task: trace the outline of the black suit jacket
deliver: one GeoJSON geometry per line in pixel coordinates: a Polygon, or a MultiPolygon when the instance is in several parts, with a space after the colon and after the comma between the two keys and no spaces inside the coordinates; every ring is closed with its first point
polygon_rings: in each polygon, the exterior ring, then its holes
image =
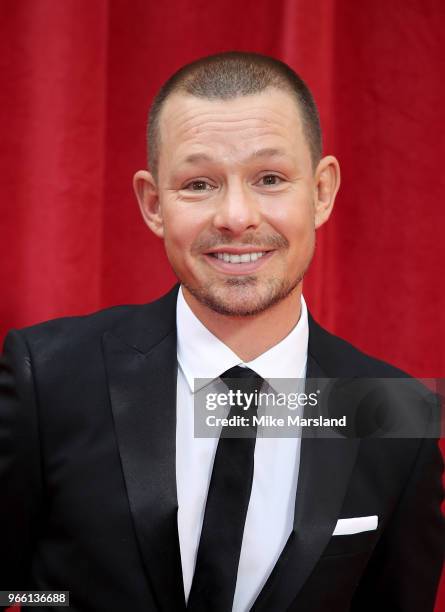
{"type": "MultiPolygon", "coordinates": [[[[86,317],[60,319],[8,334],[0,370],[0,479],[2,498],[0,509],[0,589],[35,589],[70,590],[72,610],[86,611],[179,612],[185,609],[178,538],[175,465],[176,353],[176,288],[160,300],[147,305],[115,307],[86,317]]],[[[436,443],[427,430],[425,439],[382,440],[376,439],[319,439],[305,436],[302,443],[294,529],[269,579],[252,608],[256,612],[388,611],[425,612],[432,609],[441,567],[444,535],[440,512],[442,459],[436,443]],[[349,536],[331,536],[338,518],[379,515],[379,529],[349,536]]],[[[344,341],[329,334],[309,318],[308,377],[395,377],[402,373],[363,354],[344,341]]],[[[431,420],[425,415],[425,429],[431,420]]]]}

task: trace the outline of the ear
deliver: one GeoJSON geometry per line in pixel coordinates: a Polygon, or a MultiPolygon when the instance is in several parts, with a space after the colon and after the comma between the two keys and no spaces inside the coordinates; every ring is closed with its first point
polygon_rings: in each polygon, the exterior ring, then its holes
{"type": "Polygon", "coordinates": [[[337,159],[330,155],[322,158],[317,167],[315,174],[315,228],[317,229],[327,221],[332,211],[334,204],[336,195],[340,186],[340,168],[337,159]]]}
{"type": "Polygon", "coordinates": [[[158,190],[156,182],[152,174],[145,170],[140,170],[135,173],[133,180],[133,185],[134,189],[144,221],[154,234],[160,238],[164,238],[164,231],[162,213],[161,213],[158,190]]]}

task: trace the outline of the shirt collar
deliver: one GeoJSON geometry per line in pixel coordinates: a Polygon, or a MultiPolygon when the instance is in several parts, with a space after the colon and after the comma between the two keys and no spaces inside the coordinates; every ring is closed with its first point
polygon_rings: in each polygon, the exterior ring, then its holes
{"type": "Polygon", "coordinates": [[[181,287],[178,293],[176,317],[177,325],[177,354],[178,362],[186,379],[191,391],[195,392],[206,385],[209,380],[214,380],[227,370],[237,365],[246,365],[266,380],[282,378],[305,378],[306,369],[308,338],[309,334],[307,308],[303,296],[301,296],[301,313],[298,323],[284,339],[252,361],[244,363],[232,350],[208,330],[194,314],[184,299],[181,287]],[[208,379],[199,384],[195,383],[195,379],[208,379]]]}

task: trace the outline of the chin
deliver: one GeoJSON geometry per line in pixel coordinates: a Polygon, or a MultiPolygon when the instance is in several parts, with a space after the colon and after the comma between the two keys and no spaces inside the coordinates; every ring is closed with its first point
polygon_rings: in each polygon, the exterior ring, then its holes
{"type": "Polygon", "coordinates": [[[183,282],[183,284],[188,290],[199,302],[218,314],[235,317],[245,317],[258,315],[287,298],[303,279],[299,278],[294,281],[274,279],[261,283],[262,287],[258,287],[258,280],[254,277],[246,277],[240,278],[232,277],[221,286],[213,284],[198,286],[191,286],[183,282]]]}

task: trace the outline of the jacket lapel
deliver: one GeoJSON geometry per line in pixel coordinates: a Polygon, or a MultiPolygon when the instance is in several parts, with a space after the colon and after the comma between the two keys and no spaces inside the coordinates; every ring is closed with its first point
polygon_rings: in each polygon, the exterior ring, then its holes
{"type": "MultiPolygon", "coordinates": [[[[273,612],[287,609],[297,597],[299,592],[320,558],[331,537],[340,514],[351,473],[355,463],[359,441],[355,439],[317,437],[317,432],[311,432],[301,439],[300,465],[295,507],[294,528],[270,576],[252,608],[256,612],[273,612]]],[[[322,348],[314,337],[317,331],[315,322],[309,317],[310,333],[307,373],[307,387],[313,389],[318,387],[317,380],[335,376],[321,365],[322,359],[322,348]]],[[[335,393],[329,398],[329,405],[335,415],[335,393]]]]}
{"type": "Polygon", "coordinates": [[[151,587],[160,610],[177,611],[185,610],[185,604],[177,524],[177,503],[175,452],[176,430],[176,379],[177,369],[175,311],[177,289],[163,298],[161,309],[158,301],[152,308],[144,307],[128,323],[112,333],[107,331],[103,338],[111,404],[116,434],[129,501],[130,508],[141,554],[151,587]]]}

